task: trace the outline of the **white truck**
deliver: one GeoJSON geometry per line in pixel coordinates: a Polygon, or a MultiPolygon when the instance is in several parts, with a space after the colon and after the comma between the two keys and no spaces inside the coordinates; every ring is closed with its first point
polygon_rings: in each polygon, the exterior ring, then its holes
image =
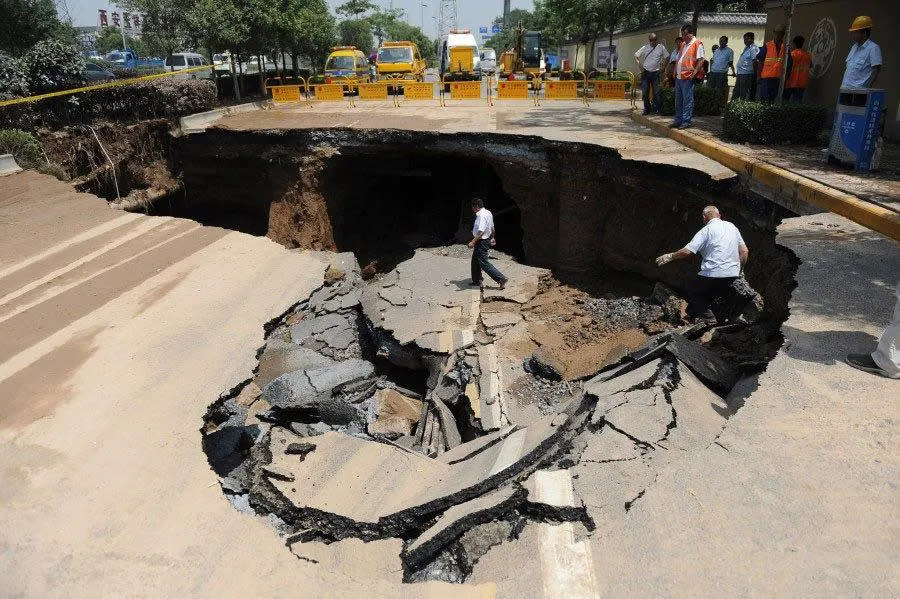
{"type": "Polygon", "coordinates": [[[480,66],[480,54],[475,36],[467,29],[452,29],[441,39],[440,50],[440,74],[443,81],[480,81],[482,77],[480,66]]]}

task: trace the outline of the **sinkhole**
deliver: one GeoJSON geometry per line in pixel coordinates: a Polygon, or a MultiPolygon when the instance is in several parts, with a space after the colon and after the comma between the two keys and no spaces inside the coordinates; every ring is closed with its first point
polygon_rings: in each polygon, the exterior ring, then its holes
{"type": "Polygon", "coordinates": [[[795,257],[775,243],[775,228],[786,212],[731,181],[716,181],[694,170],[625,159],[609,148],[522,136],[335,129],[241,132],[215,129],[178,139],[175,146],[184,187],[151,210],[267,237],[289,248],[313,251],[323,286],[269,323],[253,376],[212,403],[202,425],[203,447],[227,497],[239,510],[269,518],[296,557],[327,567],[361,551],[405,580],[482,581],[478,563],[520,551],[534,526],[571,526],[588,538],[600,522],[614,526],[645,494],[660,464],[708,447],[747,397],[734,386],[759,373],[778,348],[795,269],[795,257]],[[746,306],[721,306],[721,323],[687,319],[683,297],[697,265],[689,261],[659,269],[652,258],[682,246],[702,226],[700,211],[713,203],[739,228],[752,253],[744,275],[760,296],[746,306]],[[492,258],[511,281],[504,290],[488,281],[482,290],[469,284],[470,199],[477,194],[494,213],[498,235],[492,258]],[[605,490],[602,505],[592,499],[599,485],[605,490]]]}

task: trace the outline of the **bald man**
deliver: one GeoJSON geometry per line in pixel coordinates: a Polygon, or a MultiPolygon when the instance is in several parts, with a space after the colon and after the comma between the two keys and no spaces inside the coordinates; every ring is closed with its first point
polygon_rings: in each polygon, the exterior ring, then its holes
{"type": "Polygon", "coordinates": [[[749,251],[737,227],[730,222],[722,220],[719,210],[714,206],[707,206],[702,210],[703,227],[683,249],[657,257],[656,264],[660,267],[672,261],[691,257],[698,254],[702,257],[701,268],[689,291],[689,316],[707,318],[710,305],[714,300],[725,297],[730,293],[731,284],[740,276],[741,271],[749,256],[749,251]]]}

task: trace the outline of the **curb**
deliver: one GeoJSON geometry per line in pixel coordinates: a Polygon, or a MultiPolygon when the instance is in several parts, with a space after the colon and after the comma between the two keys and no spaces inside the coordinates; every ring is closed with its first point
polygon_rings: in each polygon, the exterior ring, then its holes
{"type": "Polygon", "coordinates": [[[215,109],[210,111],[194,114],[182,117],[179,122],[179,127],[183,133],[187,134],[203,132],[211,124],[220,118],[224,116],[257,110],[261,110],[268,104],[268,100],[257,101],[215,109]]]}
{"type": "Polygon", "coordinates": [[[703,155],[712,159],[794,201],[804,202],[844,217],[874,231],[878,232],[896,241],[900,241],[900,214],[878,205],[871,203],[808,178],[754,158],[718,143],[681,130],[671,129],[665,124],[654,121],[636,112],[632,112],[631,117],[633,121],[650,128],[662,135],[671,138],[703,155]]]}
{"type": "Polygon", "coordinates": [[[12,154],[2,154],[0,157],[0,176],[8,175],[17,173],[23,170],[16,162],[12,154]]]}

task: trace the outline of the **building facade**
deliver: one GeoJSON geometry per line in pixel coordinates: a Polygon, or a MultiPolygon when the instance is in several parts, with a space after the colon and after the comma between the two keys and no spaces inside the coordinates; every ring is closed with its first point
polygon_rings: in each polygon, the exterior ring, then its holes
{"type": "MultiPolygon", "coordinates": [[[[900,38],[896,27],[900,24],[900,3],[894,0],[795,0],[795,9],[791,24],[791,38],[799,34],[806,38],[805,48],[812,54],[811,78],[804,101],[823,105],[833,108],[836,104],[838,93],[843,76],[846,58],[852,44],[848,30],[855,16],[864,15],[873,18],[872,40],[880,46],[884,63],[875,87],[886,90],[885,137],[894,140],[900,139],[900,72],[895,63],[900,62],[900,38]]],[[[772,0],[767,3],[766,39],[771,39],[774,28],[787,21],[781,0],[772,0]]]]}
{"type": "MultiPolygon", "coordinates": [[[[729,45],[738,55],[743,47],[742,36],[750,30],[755,34],[758,44],[765,30],[766,22],[766,13],[701,13],[698,23],[698,34],[706,49],[707,55],[711,56],[712,45],[717,44],[722,35],[729,37],[729,45]]],[[[692,13],[684,13],[634,30],[616,32],[613,36],[614,53],[617,57],[617,69],[635,72],[636,68],[633,58],[634,53],[646,43],[649,33],[656,33],[658,41],[663,44],[670,53],[673,49],[674,41],[680,34],[680,29],[683,24],[691,22],[692,13]]],[[[563,58],[569,58],[572,68],[583,69],[607,69],[607,58],[610,53],[608,33],[596,41],[592,52],[591,44],[584,45],[572,44],[564,45],[561,50],[564,54],[563,58]]]]}

